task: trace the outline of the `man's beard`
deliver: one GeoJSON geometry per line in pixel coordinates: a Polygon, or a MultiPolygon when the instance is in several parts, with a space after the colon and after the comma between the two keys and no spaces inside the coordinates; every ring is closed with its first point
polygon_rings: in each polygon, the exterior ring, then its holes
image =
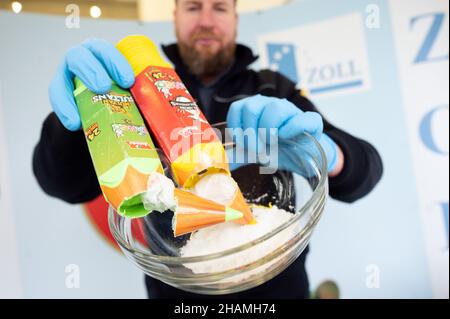
{"type": "MultiPolygon", "coordinates": [[[[236,48],[236,44],[233,40],[233,42],[219,50],[217,53],[205,50],[201,52],[196,49],[194,45],[178,42],[178,46],[181,58],[188,69],[192,74],[200,78],[219,76],[229,68],[233,62],[236,48]]],[[[207,35],[210,39],[212,36],[207,32],[200,32],[202,33],[195,36],[197,38],[207,35]]],[[[191,41],[195,43],[195,38],[191,41]]]]}

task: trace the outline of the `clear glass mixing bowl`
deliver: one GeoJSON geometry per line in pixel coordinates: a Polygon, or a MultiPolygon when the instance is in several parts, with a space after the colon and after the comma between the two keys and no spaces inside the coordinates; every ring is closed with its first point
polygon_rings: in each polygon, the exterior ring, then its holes
{"type": "MultiPolygon", "coordinates": [[[[259,205],[272,204],[289,211],[293,214],[292,218],[272,231],[257,239],[227,250],[212,254],[190,257],[180,257],[180,248],[184,246],[190,234],[174,238],[171,228],[172,215],[168,213],[152,213],[143,218],[131,219],[120,216],[110,206],[108,216],[110,229],[114,237],[127,258],[148,275],[180,289],[199,294],[219,295],[240,292],[260,285],[273,278],[289,266],[305,249],[322,214],[328,194],[327,165],[324,152],[317,141],[310,135],[306,134],[292,140],[278,145],[278,158],[290,163],[289,168],[295,173],[279,170],[271,174],[260,175],[261,164],[249,164],[234,170],[232,174],[247,201],[259,205]],[[233,264],[228,269],[214,270],[216,264],[226,265],[233,264]],[[248,258],[253,255],[252,250],[265,251],[264,255],[259,254],[256,258],[248,258]]],[[[233,143],[224,143],[225,148],[229,151],[237,149],[233,143]]],[[[162,155],[163,164],[166,168],[166,174],[170,175],[167,162],[162,155]]],[[[215,126],[223,131],[225,127],[223,123],[215,126]]]]}

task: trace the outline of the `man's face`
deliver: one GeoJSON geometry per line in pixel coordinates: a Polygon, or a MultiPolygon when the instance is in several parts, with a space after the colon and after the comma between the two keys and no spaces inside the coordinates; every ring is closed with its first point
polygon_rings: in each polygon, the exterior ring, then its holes
{"type": "Polygon", "coordinates": [[[185,63],[194,74],[202,77],[218,75],[217,72],[223,72],[225,67],[229,66],[234,56],[234,52],[236,47],[237,23],[237,15],[235,5],[235,0],[179,0],[174,13],[175,19],[175,25],[180,53],[185,63]]]}

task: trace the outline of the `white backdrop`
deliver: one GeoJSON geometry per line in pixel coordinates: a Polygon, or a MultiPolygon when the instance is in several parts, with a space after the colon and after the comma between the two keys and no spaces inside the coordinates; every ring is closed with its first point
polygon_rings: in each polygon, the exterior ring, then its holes
{"type": "Polygon", "coordinates": [[[15,227],[13,215],[13,210],[11,206],[10,191],[11,193],[9,179],[7,157],[5,141],[5,132],[3,132],[4,124],[4,120],[2,116],[2,88],[0,84],[0,225],[1,229],[0,242],[0,254],[2,262],[0,268],[0,298],[19,298],[21,295],[21,287],[19,269],[19,263],[17,253],[15,227]]]}
{"type": "MultiPolygon", "coordinates": [[[[345,298],[389,298],[448,297],[448,2],[439,0],[346,0],[305,0],[298,3],[259,14],[247,14],[240,17],[239,41],[251,46],[261,57],[255,68],[268,67],[279,70],[309,90],[310,97],[329,120],[338,126],[374,144],[383,158],[385,169],[383,179],[374,191],[362,200],[350,205],[331,200],[313,238],[307,266],[313,288],[327,278],[336,281],[345,298]]],[[[144,24],[128,21],[81,20],[80,29],[66,29],[64,17],[0,13],[0,38],[4,44],[0,53],[0,283],[0,296],[77,298],[82,297],[145,297],[142,274],[95,232],[79,206],[71,206],[43,194],[31,173],[31,157],[44,118],[50,111],[47,95],[47,87],[65,51],[87,37],[100,37],[114,42],[128,34],[143,33],[162,43],[170,43],[174,38],[170,23],[144,24]]]]}

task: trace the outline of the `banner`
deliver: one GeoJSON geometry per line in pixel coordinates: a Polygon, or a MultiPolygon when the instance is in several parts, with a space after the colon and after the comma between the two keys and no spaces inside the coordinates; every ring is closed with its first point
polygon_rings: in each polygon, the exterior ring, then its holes
{"type": "Polygon", "coordinates": [[[403,107],[408,126],[408,131],[412,153],[411,158],[413,163],[419,197],[420,210],[434,297],[449,298],[449,32],[449,2],[437,0],[430,1],[410,0],[390,0],[391,16],[396,45],[397,60],[401,78],[401,85],[404,102],[403,107]]]}

